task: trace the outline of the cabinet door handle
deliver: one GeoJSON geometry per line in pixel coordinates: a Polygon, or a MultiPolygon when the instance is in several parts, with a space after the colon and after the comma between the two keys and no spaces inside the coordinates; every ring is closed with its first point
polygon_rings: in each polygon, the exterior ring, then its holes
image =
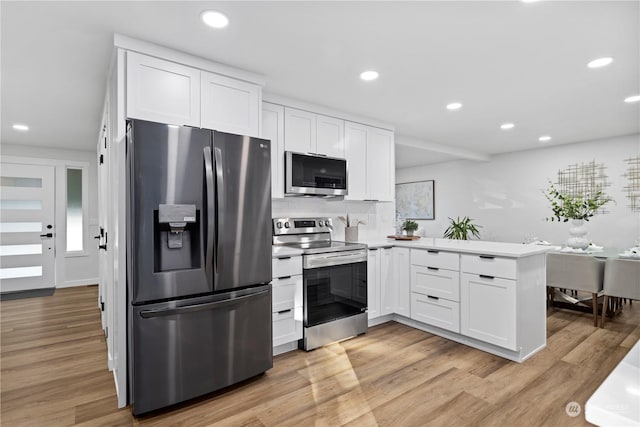
{"type": "Polygon", "coordinates": [[[284,260],[291,259],[291,256],[287,256],[285,257],[279,257],[276,259],[280,260],[284,260]]]}
{"type": "Polygon", "coordinates": [[[495,259],[495,257],[493,256],[484,255],[480,255],[479,258],[484,259],[495,259]]]}
{"type": "Polygon", "coordinates": [[[480,274],[479,277],[485,279],[491,279],[491,280],[495,279],[495,276],[485,275],[480,274]]]}
{"type": "Polygon", "coordinates": [[[374,251],[378,250],[378,248],[368,248],[369,251],[374,251]]]}
{"type": "Polygon", "coordinates": [[[279,277],[276,279],[281,280],[290,279],[292,277],[290,274],[289,276],[285,276],[279,277]]]}
{"type": "Polygon", "coordinates": [[[282,314],[287,313],[292,311],[292,309],[285,309],[287,310],[282,310],[277,312],[277,314],[282,314]]]}
{"type": "Polygon", "coordinates": [[[431,267],[427,267],[429,270],[438,271],[439,269],[440,268],[431,267]]]}
{"type": "Polygon", "coordinates": [[[438,254],[441,251],[437,250],[427,250],[428,253],[438,254]]]}
{"type": "Polygon", "coordinates": [[[431,296],[432,295],[427,295],[428,298],[434,300],[439,300],[439,297],[431,296]]]}

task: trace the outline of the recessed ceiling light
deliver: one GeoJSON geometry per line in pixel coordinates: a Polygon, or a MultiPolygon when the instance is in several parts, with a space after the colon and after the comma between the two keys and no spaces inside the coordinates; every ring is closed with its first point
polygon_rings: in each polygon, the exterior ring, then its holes
{"type": "Polygon", "coordinates": [[[13,129],[20,131],[28,131],[29,129],[30,128],[26,125],[22,124],[13,124],[13,129]]]}
{"type": "Polygon", "coordinates": [[[544,136],[539,137],[539,141],[542,142],[547,142],[551,140],[552,139],[551,136],[546,135],[544,136]]]}
{"type": "Polygon", "coordinates": [[[634,96],[630,96],[626,98],[625,98],[624,102],[628,103],[632,103],[640,101],[640,95],[632,95],[634,96]]]}
{"type": "Polygon", "coordinates": [[[204,23],[214,28],[223,28],[227,26],[229,22],[228,18],[223,14],[219,12],[215,11],[205,11],[201,13],[201,17],[204,23]]]}
{"type": "Polygon", "coordinates": [[[371,81],[375,80],[379,77],[379,73],[375,71],[371,70],[361,72],[360,77],[361,79],[367,81],[371,81]]]}
{"type": "Polygon", "coordinates": [[[539,0],[520,0],[524,3],[531,3],[536,2],[539,0]]]}
{"type": "Polygon", "coordinates": [[[601,57],[603,58],[598,58],[591,61],[586,65],[590,68],[598,68],[606,66],[612,63],[613,62],[613,58],[609,57],[601,57]]]}
{"type": "Polygon", "coordinates": [[[514,124],[512,123],[505,123],[501,125],[500,128],[504,130],[508,130],[514,128],[514,124]]]}
{"type": "Polygon", "coordinates": [[[461,108],[462,106],[462,104],[458,102],[454,102],[449,104],[445,107],[449,110],[457,110],[461,108]]]}

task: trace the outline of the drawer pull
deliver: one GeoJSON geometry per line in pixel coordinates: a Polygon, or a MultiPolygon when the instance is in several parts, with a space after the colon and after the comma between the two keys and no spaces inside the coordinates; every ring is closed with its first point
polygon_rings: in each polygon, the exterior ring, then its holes
{"type": "Polygon", "coordinates": [[[479,258],[484,259],[495,259],[495,257],[493,256],[484,255],[480,255],[479,258]]]}
{"type": "Polygon", "coordinates": [[[276,259],[281,260],[285,260],[293,258],[290,256],[286,256],[284,257],[279,257],[276,259]]]}
{"type": "Polygon", "coordinates": [[[378,248],[368,248],[369,251],[374,251],[378,250],[378,248]]]}
{"type": "Polygon", "coordinates": [[[276,279],[281,280],[290,279],[292,277],[290,274],[289,276],[285,276],[279,277],[276,279]]]}
{"type": "Polygon", "coordinates": [[[438,271],[439,269],[440,268],[431,267],[427,267],[428,270],[438,271]]]}
{"type": "Polygon", "coordinates": [[[428,298],[434,300],[439,300],[439,297],[431,296],[432,295],[427,295],[428,298]]]}
{"type": "Polygon", "coordinates": [[[428,253],[438,254],[441,251],[437,250],[427,250],[428,253]]]}
{"type": "Polygon", "coordinates": [[[495,276],[485,275],[480,274],[479,277],[485,279],[491,279],[491,280],[495,279],[495,276]]]}
{"type": "Polygon", "coordinates": [[[277,312],[277,314],[282,314],[287,313],[292,311],[294,309],[289,308],[291,309],[282,310],[277,312]]]}

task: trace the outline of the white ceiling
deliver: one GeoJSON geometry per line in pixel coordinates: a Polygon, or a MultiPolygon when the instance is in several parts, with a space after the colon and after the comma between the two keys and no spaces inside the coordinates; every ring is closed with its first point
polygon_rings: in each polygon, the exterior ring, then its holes
{"type": "Polygon", "coordinates": [[[93,150],[96,144],[114,33],[120,33],[264,75],[267,91],[396,125],[398,168],[462,157],[473,157],[539,147],[538,136],[552,135],[551,145],[640,133],[640,103],[624,104],[623,98],[640,92],[640,1],[545,1],[530,3],[501,1],[252,2],[88,1],[58,2],[2,1],[0,5],[1,23],[1,138],[4,143],[93,150]],[[224,31],[205,28],[198,15],[207,8],[223,11],[231,23],[224,31]],[[613,56],[613,65],[600,69],[587,69],[587,61],[602,56],[613,56]],[[359,72],[373,68],[381,73],[378,81],[366,83],[358,79],[359,72]],[[10,127],[16,121],[28,124],[32,130],[20,134],[10,127]],[[455,100],[465,104],[460,111],[447,111],[444,105],[455,100]],[[509,121],[517,126],[509,132],[499,130],[499,124],[509,121]],[[403,145],[405,137],[413,143],[403,145]]]}

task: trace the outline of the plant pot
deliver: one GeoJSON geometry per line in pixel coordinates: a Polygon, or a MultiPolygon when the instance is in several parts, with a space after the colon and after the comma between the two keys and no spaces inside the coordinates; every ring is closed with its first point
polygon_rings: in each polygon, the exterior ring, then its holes
{"type": "Polygon", "coordinates": [[[358,240],[358,228],[357,226],[354,226],[350,227],[345,227],[345,241],[350,242],[357,242],[358,240]]]}
{"type": "Polygon", "coordinates": [[[414,230],[404,230],[406,231],[406,235],[410,237],[413,236],[414,232],[414,230]]]}
{"type": "Polygon", "coordinates": [[[582,219],[574,219],[570,221],[572,224],[569,229],[569,233],[571,236],[566,243],[569,247],[576,249],[586,249],[589,245],[589,241],[586,236],[587,236],[587,229],[582,219]]]}

